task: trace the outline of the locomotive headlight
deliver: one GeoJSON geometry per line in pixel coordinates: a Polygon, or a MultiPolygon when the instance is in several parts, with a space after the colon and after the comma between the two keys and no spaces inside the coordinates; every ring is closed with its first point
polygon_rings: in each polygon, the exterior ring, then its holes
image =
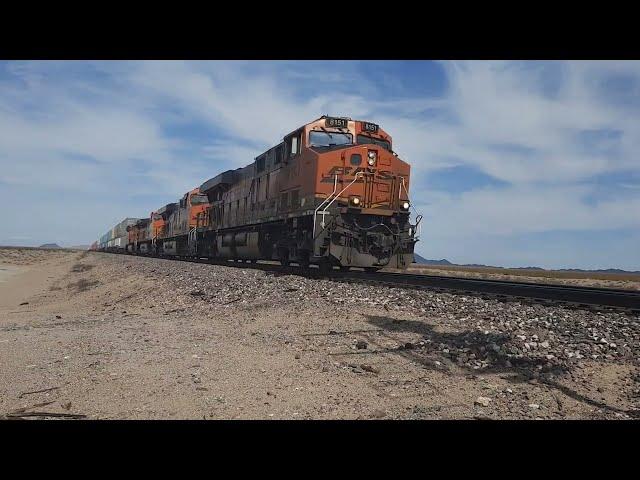
{"type": "Polygon", "coordinates": [[[406,201],[404,202],[403,202],[401,206],[402,210],[408,210],[410,207],[410,203],[406,201]]]}
{"type": "Polygon", "coordinates": [[[350,198],[350,203],[353,205],[351,206],[359,207],[361,203],[360,197],[354,196],[350,198]]]}
{"type": "Polygon", "coordinates": [[[375,151],[369,151],[368,154],[368,165],[370,166],[374,166],[376,162],[376,158],[377,156],[375,151]]]}

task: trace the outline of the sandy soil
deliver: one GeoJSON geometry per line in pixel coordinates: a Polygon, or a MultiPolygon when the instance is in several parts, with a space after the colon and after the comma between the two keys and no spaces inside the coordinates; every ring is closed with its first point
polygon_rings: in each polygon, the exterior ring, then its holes
{"type": "MultiPolygon", "coordinates": [[[[638,417],[640,378],[636,346],[630,339],[627,354],[571,358],[561,365],[569,366],[542,376],[534,365],[503,363],[485,368],[485,362],[453,360],[448,349],[466,345],[465,352],[483,352],[494,345],[473,323],[491,320],[493,312],[506,309],[502,303],[415,291],[410,295],[400,289],[364,290],[360,287],[238,269],[98,253],[58,252],[36,258],[13,258],[14,269],[0,283],[0,414],[11,417],[32,412],[85,416],[91,419],[193,418],[312,419],[625,418],[638,417]],[[482,305],[482,319],[459,314],[461,306],[482,305]],[[441,309],[404,307],[422,301],[420,295],[441,309]],[[375,300],[387,292],[390,300],[383,304],[375,300]],[[354,291],[367,294],[353,301],[354,291]],[[208,279],[217,282],[206,288],[208,279]]],[[[622,325],[624,335],[637,341],[637,318],[607,317],[572,312],[572,321],[622,325]]],[[[528,317],[545,315],[564,315],[563,310],[527,309],[528,317]]],[[[7,268],[6,257],[0,261],[0,268],[7,268]]]]}
{"type": "Polygon", "coordinates": [[[10,265],[3,265],[5,266],[0,266],[0,282],[5,282],[12,276],[22,271],[22,269],[18,267],[10,265]]]}

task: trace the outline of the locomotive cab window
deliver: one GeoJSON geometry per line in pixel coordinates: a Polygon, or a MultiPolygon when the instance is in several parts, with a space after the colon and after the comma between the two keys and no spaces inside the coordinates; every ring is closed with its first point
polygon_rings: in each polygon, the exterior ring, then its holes
{"type": "Polygon", "coordinates": [[[190,199],[191,205],[195,205],[204,204],[208,203],[208,197],[205,195],[191,195],[190,199]]]}
{"type": "Polygon", "coordinates": [[[286,146],[286,158],[290,159],[294,157],[300,153],[301,149],[301,133],[303,132],[299,131],[286,138],[285,142],[286,146]]]}
{"type": "Polygon", "coordinates": [[[389,151],[391,151],[391,146],[389,142],[384,140],[372,137],[365,135],[357,135],[357,144],[372,144],[380,146],[384,148],[389,151]]]}
{"type": "Polygon", "coordinates": [[[311,131],[309,134],[309,146],[326,147],[331,146],[351,144],[353,143],[353,139],[352,134],[348,133],[321,131],[311,131]]]}
{"type": "Polygon", "coordinates": [[[283,145],[281,144],[276,148],[275,153],[274,164],[280,164],[283,158],[283,145]]]}

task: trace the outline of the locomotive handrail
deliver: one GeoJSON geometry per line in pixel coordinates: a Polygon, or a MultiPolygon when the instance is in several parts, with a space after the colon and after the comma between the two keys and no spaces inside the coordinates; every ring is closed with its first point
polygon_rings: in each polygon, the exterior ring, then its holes
{"type": "MultiPolygon", "coordinates": [[[[315,240],[316,221],[317,215],[318,210],[323,207],[336,192],[337,190],[337,181],[338,177],[336,173],[334,176],[334,189],[332,193],[314,210],[314,214],[313,221],[314,222],[313,227],[312,238],[315,240]]],[[[324,224],[323,227],[324,229],[324,224]]]]}
{"type": "Polygon", "coordinates": [[[321,225],[323,229],[325,225],[324,222],[324,218],[328,208],[330,207],[333,202],[357,181],[359,175],[364,175],[364,171],[361,171],[356,173],[353,181],[349,184],[341,191],[336,195],[334,197],[324,208],[322,212],[322,218],[321,225]]]}
{"type": "MultiPolygon", "coordinates": [[[[416,215],[416,226],[415,224],[417,238],[419,238],[421,233],[420,226],[421,221],[423,217],[422,215],[418,214],[418,213],[413,204],[409,200],[409,205],[413,210],[416,215]]],[[[407,196],[408,201],[409,199],[409,194],[405,184],[405,179],[401,175],[401,184],[407,196]]],[[[401,191],[399,189],[399,199],[400,197],[400,193],[401,191]]]]}
{"type": "Polygon", "coordinates": [[[198,246],[197,237],[197,227],[194,227],[189,231],[188,236],[188,245],[191,249],[192,245],[197,253],[198,246]]]}

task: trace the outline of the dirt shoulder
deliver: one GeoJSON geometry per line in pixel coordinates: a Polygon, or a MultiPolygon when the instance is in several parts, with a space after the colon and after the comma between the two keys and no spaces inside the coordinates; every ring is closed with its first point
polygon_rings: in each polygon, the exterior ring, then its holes
{"type": "Polygon", "coordinates": [[[70,259],[78,257],[78,253],[67,251],[53,251],[49,252],[42,250],[38,251],[32,250],[0,249],[0,313],[2,308],[10,310],[32,296],[44,294],[52,283],[68,271],[70,259]]]}
{"type": "Polygon", "coordinates": [[[640,405],[638,358],[640,350],[640,319],[616,313],[591,312],[496,301],[425,291],[414,291],[271,274],[260,271],[118,255],[78,252],[33,265],[0,283],[0,416],[20,409],[83,415],[94,419],[139,418],[371,419],[502,418],[635,418],[640,405]],[[36,271],[47,280],[31,278],[36,271]]]}

